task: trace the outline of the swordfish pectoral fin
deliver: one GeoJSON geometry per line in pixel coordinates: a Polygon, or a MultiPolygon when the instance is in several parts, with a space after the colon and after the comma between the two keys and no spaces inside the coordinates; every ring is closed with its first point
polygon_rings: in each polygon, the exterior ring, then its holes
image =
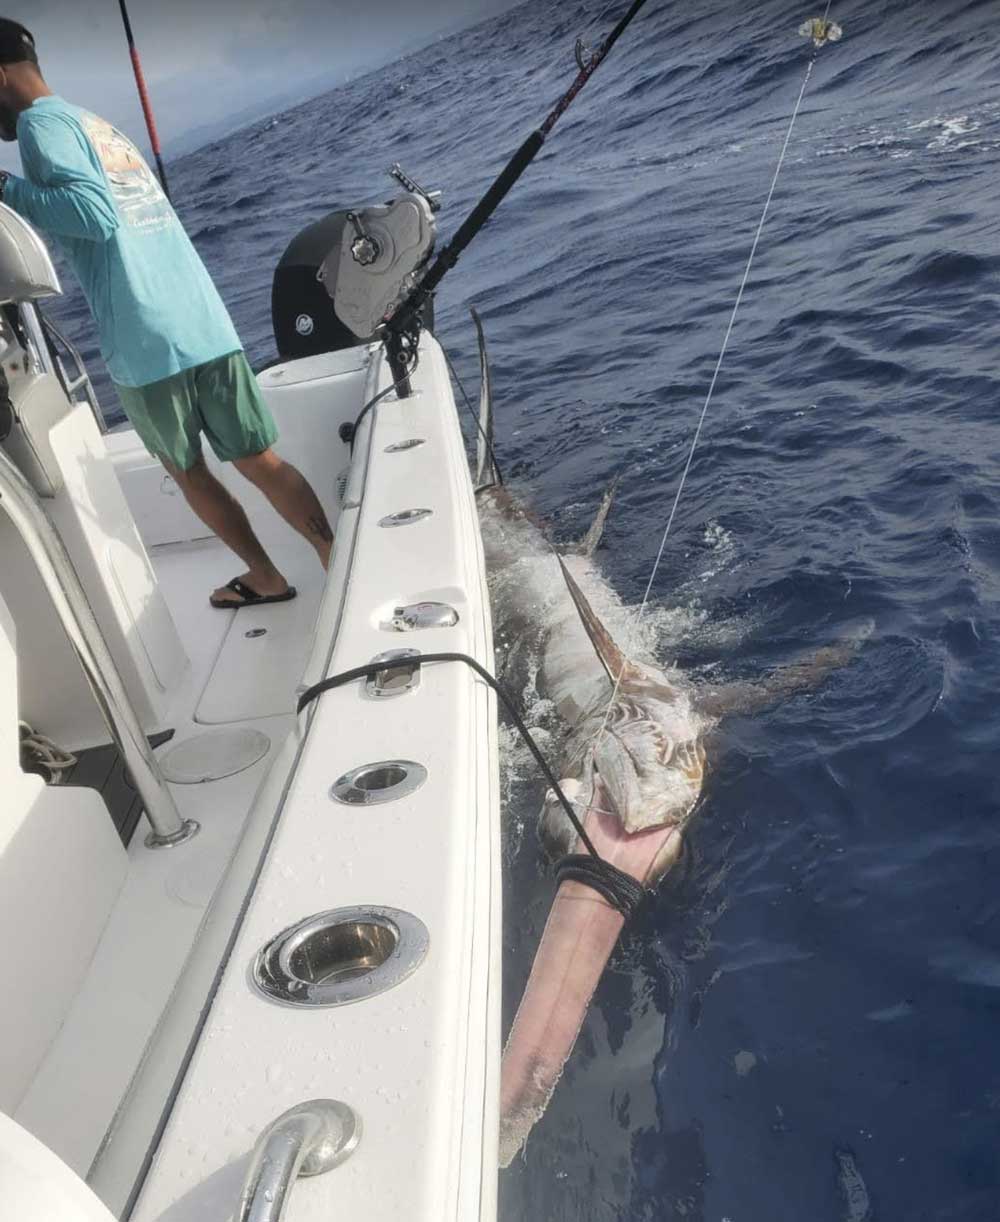
{"type": "Polygon", "coordinates": [[[699,688],[696,700],[698,711],[714,719],[732,715],[751,715],[777,706],[793,696],[815,690],[835,671],[849,664],[874,630],[874,621],[866,619],[853,624],[835,644],[820,649],[813,654],[777,669],[759,681],[737,681],[729,684],[699,688]]]}
{"type": "Polygon", "coordinates": [[[586,535],[579,545],[574,549],[576,553],[588,558],[592,557],[600,543],[605,527],[622,476],[620,472],[614,478],[604,493],[601,504],[586,535]]]}
{"type": "Polygon", "coordinates": [[[478,313],[473,306],[470,311],[477,333],[481,380],[478,422],[476,482],[476,491],[493,486],[500,482],[494,458],[494,407],[490,366],[482,322],[478,313]]]}
{"type": "Polygon", "coordinates": [[[622,677],[640,674],[619,648],[604,625],[593,610],[563,561],[562,557],[557,556],[562,574],[584,628],[610,680],[614,684],[622,677]]]}
{"type": "Polygon", "coordinates": [[[698,712],[714,720],[729,716],[747,716],[780,704],[783,696],[775,691],[766,678],[761,682],[735,681],[731,683],[699,687],[696,693],[696,705],[698,712]]]}

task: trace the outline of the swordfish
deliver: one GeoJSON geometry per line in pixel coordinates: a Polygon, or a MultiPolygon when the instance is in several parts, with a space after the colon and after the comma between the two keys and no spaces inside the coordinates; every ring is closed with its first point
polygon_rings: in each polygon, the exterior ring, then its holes
{"type": "MultiPolygon", "coordinates": [[[[856,625],[838,642],[774,672],[761,682],[697,688],[675,670],[664,670],[633,646],[625,653],[594,606],[620,619],[624,609],[592,562],[612,500],[613,488],[605,496],[593,526],[576,556],[557,557],[536,521],[497,480],[492,449],[492,399],[484,343],[479,329],[483,380],[477,484],[481,527],[506,681],[516,687],[530,685],[552,705],[563,727],[556,774],[599,855],[648,889],[654,888],[680,857],[684,830],[700,798],[706,772],[705,738],[726,713],[751,713],[819,685],[829,673],[847,663],[871,631],[871,622],[856,625]]],[[[575,1043],[594,992],[625,923],[620,912],[586,884],[568,878],[559,885],[504,1052],[501,1073],[500,1163],[507,1167],[545,1109],[575,1043]]],[[[542,838],[556,856],[582,852],[579,839],[554,794],[548,793],[539,819],[542,838]]]]}

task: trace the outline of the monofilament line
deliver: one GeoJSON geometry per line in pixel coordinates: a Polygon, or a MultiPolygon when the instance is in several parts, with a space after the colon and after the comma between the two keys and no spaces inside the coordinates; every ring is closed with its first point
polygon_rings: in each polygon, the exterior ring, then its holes
{"type": "MultiPolygon", "coordinates": [[[[809,61],[784,139],[778,160],[752,244],[738,292],[702,409],[659,547],[641,603],[635,615],[629,637],[626,659],[630,658],[634,648],[640,622],[645,612],[691,467],[750,275],[754,259],[805,92],[817,57],[815,50],[809,61]]],[[[606,730],[621,684],[625,668],[624,664],[616,679],[600,730],[595,738],[595,743],[601,739],[606,730]]],[[[828,0],[824,21],[829,11],[832,0],[828,0]]]]}

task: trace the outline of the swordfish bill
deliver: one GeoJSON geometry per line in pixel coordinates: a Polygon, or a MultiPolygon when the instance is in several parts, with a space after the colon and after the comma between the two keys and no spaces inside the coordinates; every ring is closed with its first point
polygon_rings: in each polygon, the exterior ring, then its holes
{"type": "MultiPolygon", "coordinates": [[[[580,882],[567,878],[559,885],[504,1053],[501,1076],[501,1166],[508,1166],[546,1107],[575,1044],[595,990],[623,929],[624,916],[597,892],[580,882]]],[[[656,825],[629,832],[612,793],[594,766],[589,786],[575,787],[574,792],[589,793],[583,827],[600,857],[645,886],[656,882],[677,859],[681,845],[681,818],[670,818],[656,825]]],[[[561,560],[560,565],[570,596],[610,684],[618,689],[608,720],[625,743],[633,730],[638,738],[648,739],[656,718],[651,712],[657,701],[670,700],[676,695],[664,678],[629,663],[561,560]]],[[[700,784],[702,754],[695,750],[692,760],[700,784]]],[[[570,851],[582,852],[579,838],[570,851]]],[[[666,764],[674,753],[668,747],[666,764]]],[[[585,729],[593,734],[592,720],[585,729]]]]}

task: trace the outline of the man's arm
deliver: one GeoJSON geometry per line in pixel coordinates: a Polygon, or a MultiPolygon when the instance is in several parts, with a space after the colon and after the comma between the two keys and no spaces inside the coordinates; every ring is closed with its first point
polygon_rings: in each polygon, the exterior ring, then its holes
{"type": "Polygon", "coordinates": [[[11,175],[3,192],[3,201],[31,222],[53,235],[103,242],[108,240],[120,226],[119,216],[103,174],[95,165],[85,135],[73,125],[55,117],[34,120],[20,140],[23,162],[39,185],[11,175]]]}

